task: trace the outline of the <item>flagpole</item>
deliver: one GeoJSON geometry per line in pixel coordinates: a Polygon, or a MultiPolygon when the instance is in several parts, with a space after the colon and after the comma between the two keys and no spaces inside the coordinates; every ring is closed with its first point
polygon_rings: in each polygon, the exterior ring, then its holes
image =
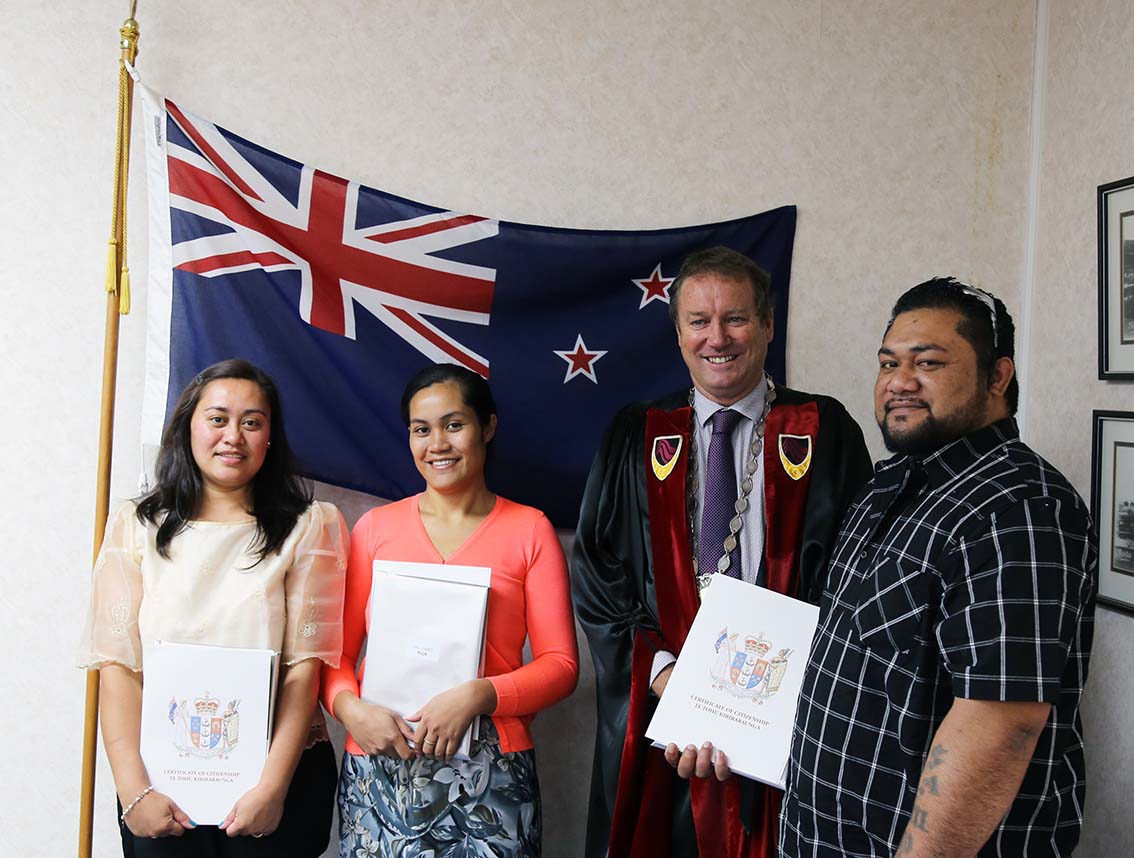
{"type": "MultiPolygon", "coordinates": [[[[109,238],[105,287],[107,295],[105,322],[101,407],[94,523],[94,555],[96,559],[103,540],[109,505],[112,442],[119,340],[119,317],[128,313],[130,308],[129,273],[126,256],[126,210],[133,81],[126,66],[135,62],[139,29],[135,18],[136,0],[131,0],[129,16],[120,27],[120,49],[116,154],[111,233],[109,238]]],[[[99,675],[96,669],[87,672],[86,684],[78,852],[79,858],[91,858],[93,843],[93,817],[99,694],[99,675]]]]}

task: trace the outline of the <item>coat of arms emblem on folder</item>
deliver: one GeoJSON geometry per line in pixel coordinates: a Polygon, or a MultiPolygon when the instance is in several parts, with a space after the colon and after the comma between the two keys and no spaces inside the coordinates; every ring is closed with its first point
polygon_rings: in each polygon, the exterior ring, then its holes
{"type": "Polygon", "coordinates": [[[182,756],[191,756],[201,758],[226,758],[239,742],[239,700],[230,701],[224,711],[220,713],[220,701],[210,697],[208,692],[194,700],[191,708],[185,699],[179,702],[174,697],[170,700],[168,718],[173,727],[173,743],[182,756]]]}
{"type": "Polygon", "coordinates": [[[720,633],[715,643],[715,650],[718,655],[710,670],[714,689],[723,690],[738,697],[752,700],[757,703],[762,703],[780,690],[792,650],[785,648],[770,656],[772,645],[763,634],[747,635],[742,640],[737,632],[730,635],[726,626],[720,633]]]}

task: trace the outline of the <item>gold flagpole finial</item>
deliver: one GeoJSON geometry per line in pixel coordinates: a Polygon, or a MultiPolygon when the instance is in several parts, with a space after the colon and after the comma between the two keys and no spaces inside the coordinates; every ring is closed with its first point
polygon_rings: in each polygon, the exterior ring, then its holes
{"type": "Polygon", "coordinates": [[[135,18],[137,0],[132,0],[129,16],[123,23],[120,29],[120,46],[124,53],[124,58],[132,64],[137,52],[137,43],[139,32],[138,24],[135,18]]]}

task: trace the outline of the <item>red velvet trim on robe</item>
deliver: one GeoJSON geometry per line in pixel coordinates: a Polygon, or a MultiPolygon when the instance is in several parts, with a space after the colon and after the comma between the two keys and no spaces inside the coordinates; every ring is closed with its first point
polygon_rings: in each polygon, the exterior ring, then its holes
{"type": "MultiPolygon", "coordinates": [[[[648,684],[654,651],[661,648],[679,653],[700,603],[693,570],[686,501],[691,407],[669,411],[650,409],[646,415],[645,465],[654,579],[661,636],[640,629],[635,635],[628,715],[610,843],[609,855],[663,858],[670,855],[670,812],[674,771],[644,736],[651,712],[648,684]],[[650,462],[655,438],[674,435],[682,439],[677,462],[664,480],[657,477],[650,462]]],[[[793,596],[798,595],[798,555],[811,470],[794,481],[780,462],[779,434],[808,435],[814,452],[819,426],[817,405],[813,401],[796,406],[778,405],[769,410],[763,457],[765,480],[765,553],[768,588],[793,596]]],[[[713,779],[693,779],[689,787],[699,854],[705,858],[775,858],[777,844],[780,791],[757,784],[757,806],[752,834],[740,822],[740,785],[735,777],[721,784],[713,779]]]]}

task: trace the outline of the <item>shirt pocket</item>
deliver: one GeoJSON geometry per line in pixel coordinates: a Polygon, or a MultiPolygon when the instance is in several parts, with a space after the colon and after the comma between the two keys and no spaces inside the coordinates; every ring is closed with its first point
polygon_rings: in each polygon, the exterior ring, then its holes
{"type": "Polygon", "coordinates": [[[862,645],[881,657],[904,656],[926,644],[930,589],[920,566],[902,562],[892,557],[885,557],[858,584],[855,592],[853,621],[862,645]]]}

